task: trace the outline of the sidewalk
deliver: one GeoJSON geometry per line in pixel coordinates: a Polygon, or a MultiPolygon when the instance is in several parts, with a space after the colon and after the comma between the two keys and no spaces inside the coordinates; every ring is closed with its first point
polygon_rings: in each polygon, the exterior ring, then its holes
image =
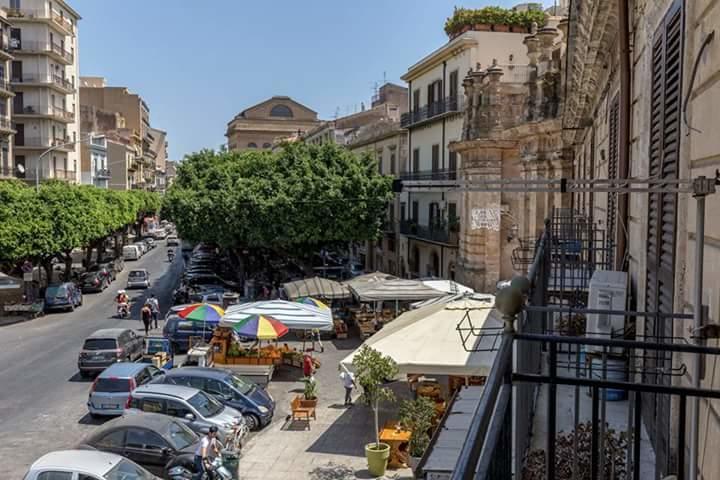
{"type": "MultiPolygon", "coordinates": [[[[244,447],[240,462],[240,476],[241,480],[272,479],[346,480],[374,478],[368,473],[364,450],[365,444],[374,441],[372,411],[358,403],[352,407],[343,407],[344,393],[337,368],[340,360],[360,344],[360,339],[353,338],[346,340],[324,341],[325,352],[316,354],[323,364],[316,374],[318,385],[318,395],[317,420],[311,420],[309,431],[304,422],[286,422],[286,417],[290,412],[289,406],[293,397],[303,390],[301,369],[284,366],[279,369],[268,386],[268,390],[276,401],[276,411],[273,423],[257,434],[244,447]]],[[[384,479],[414,479],[410,469],[397,470],[388,470],[384,479]]],[[[398,404],[389,404],[380,413],[380,425],[396,414],[398,404]]],[[[404,384],[398,383],[397,397],[409,398],[409,391],[404,384]]],[[[289,345],[300,348],[303,342],[287,341],[289,345]]],[[[359,394],[356,390],[352,396],[356,401],[359,394]]]]}

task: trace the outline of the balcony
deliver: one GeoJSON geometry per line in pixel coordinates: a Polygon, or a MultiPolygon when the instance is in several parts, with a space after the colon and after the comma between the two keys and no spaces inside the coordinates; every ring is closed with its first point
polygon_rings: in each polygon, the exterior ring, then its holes
{"type": "Polygon", "coordinates": [[[12,55],[10,46],[9,41],[6,35],[0,37],[0,61],[4,61],[13,60],[14,56],[12,55]]]}
{"type": "Polygon", "coordinates": [[[62,151],[67,152],[74,151],[74,145],[70,144],[70,140],[68,137],[64,138],[53,138],[29,137],[25,136],[24,138],[20,137],[15,137],[15,148],[23,150],[46,150],[54,147],[58,151],[62,151]]]}
{"type": "Polygon", "coordinates": [[[73,94],[76,90],[74,84],[66,79],[59,75],[24,75],[21,77],[15,77],[11,78],[12,87],[47,87],[52,88],[64,94],[73,94]]]}
{"type": "Polygon", "coordinates": [[[400,179],[404,181],[420,181],[424,182],[431,181],[452,181],[457,180],[457,169],[451,170],[448,169],[444,170],[423,170],[411,172],[402,172],[400,175],[400,179]]]}
{"type": "Polygon", "coordinates": [[[44,23],[54,28],[61,34],[66,35],[73,36],[75,31],[72,23],[70,20],[54,11],[49,12],[45,10],[25,9],[20,9],[12,8],[7,10],[7,14],[13,24],[34,22],[44,23]]]}
{"type": "Polygon", "coordinates": [[[6,98],[15,96],[14,95],[14,93],[11,87],[11,83],[1,78],[0,83],[0,97],[6,98]]]}
{"type": "Polygon", "coordinates": [[[58,106],[51,106],[25,105],[20,108],[16,108],[13,113],[13,115],[19,118],[44,118],[58,121],[64,123],[72,123],[75,118],[75,113],[58,106]]]}
{"type": "Polygon", "coordinates": [[[99,180],[103,180],[110,179],[111,175],[111,173],[109,169],[97,169],[96,171],[95,169],[94,177],[99,180]]]}
{"type": "Polygon", "coordinates": [[[11,121],[10,117],[2,115],[1,117],[0,115],[0,133],[7,134],[14,134],[15,130],[11,121]]]}
{"type": "Polygon", "coordinates": [[[12,46],[13,51],[23,54],[41,54],[48,55],[59,63],[66,65],[72,65],[74,61],[74,54],[65,50],[63,46],[55,43],[34,41],[21,41],[12,46]]]}
{"type": "MultiPolygon", "coordinates": [[[[39,172],[39,180],[62,180],[70,182],[76,182],[76,171],[72,170],[54,169],[44,169],[39,172]]],[[[23,179],[29,182],[36,182],[36,173],[34,169],[27,170],[23,179]]]]}
{"type": "Polygon", "coordinates": [[[1,165],[3,166],[0,166],[0,178],[15,178],[15,174],[14,169],[9,166],[5,165],[1,165]]]}
{"type": "Polygon", "coordinates": [[[422,125],[422,124],[454,114],[462,112],[464,100],[464,96],[458,96],[446,97],[445,99],[417,108],[412,111],[401,115],[401,128],[407,128],[422,125]]]}
{"type": "Polygon", "coordinates": [[[458,246],[459,242],[459,235],[456,229],[451,230],[448,226],[439,224],[432,226],[425,226],[409,220],[405,220],[400,222],[400,233],[407,236],[426,241],[445,244],[451,246],[458,246]]]}

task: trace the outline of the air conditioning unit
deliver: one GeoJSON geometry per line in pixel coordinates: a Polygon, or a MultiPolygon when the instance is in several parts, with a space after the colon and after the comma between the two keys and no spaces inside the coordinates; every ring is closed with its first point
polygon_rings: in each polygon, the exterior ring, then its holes
{"type": "MultiPolygon", "coordinates": [[[[601,270],[594,272],[589,285],[589,296],[588,309],[623,311],[626,310],[628,273],[620,271],[609,271],[601,270]]],[[[586,327],[586,338],[600,338],[609,339],[623,336],[625,328],[625,317],[621,315],[614,315],[598,313],[588,313],[586,327]]],[[[603,348],[599,346],[587,345],[587,352],[602,352],[603,348]]]]}

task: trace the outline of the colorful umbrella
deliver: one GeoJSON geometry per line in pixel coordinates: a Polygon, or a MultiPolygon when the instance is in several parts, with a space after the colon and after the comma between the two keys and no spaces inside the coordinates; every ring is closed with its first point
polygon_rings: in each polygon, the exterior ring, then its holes
{"type": "Polygon", "coordinates": [[[314,306],[320,309],[329,309],[328,305],[318,300],[311,297],[301,297],[296,300],[296,302],[308,305],[314,306]]]}
{"type": "Polygon", "coordinates": [[[245,318],[237,321],[232,327],[238,336],[250,339],[265,340],[274,340],[283,336],[288,333],[289,329],[284,324],[270,316],[265,315],[251,314],[245,318]]]}
{"type": "Polygon", "coordinates": [[[199,322],[218,323],[224,314],[224,310],[216,305],[203,303],[197,303],[189,306],[179,311],[178,316],[187,320],[199,322]]]}

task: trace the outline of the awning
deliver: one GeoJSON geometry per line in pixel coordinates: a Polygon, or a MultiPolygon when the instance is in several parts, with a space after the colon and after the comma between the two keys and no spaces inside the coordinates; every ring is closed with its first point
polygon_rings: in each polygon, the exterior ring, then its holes
{"type": "Polygon", "coordinates": [[[413,303],[409,306],[413,309],[418,309],[429,305],[444,304],[467,298],[478,300],[492,299],[493,295],[487,294],[471,293],[467,293],[453,294],[413,303]]]}
{"type": "Polygon", "coordinates": [[[395,276],[381,272],[377,271],[376,272],[360,275],[346,281],[342,283],[347,287],[354,288],[358,288],[364,286],[364,285],[381,281],[397,279],[395,276]]]}
{"type": "Polygon", "coordinates": [[[314,306],[281,300],[269,300],[230,306],[221,320],[220,326],[232,326],[237,322],[252,314],[266,315],[276,319],[292,330],[308,330],[317,329],[321,331],[333,331],[332,311],[328,309],[320,309],[314,306]]]}
{"type": "Polygon", "coordinates": [[[330,300],[350,298],[352,296],[348,287],[338,282],[329,279],[318,277],[314,277],[283,284],[283,287],[288,298],[292,300],[303,297],[311,297],[330,300]]]}
{"type": "MultiPolygon", "coordinates": [[[[432,305],[405,313],[385,326],[378,332],[366,340],[365,344],[385,355],[390,356],[397,363],[400,374],[453,375],[464,376],[487,376],[493,364],[496,352],[491,350],[497,336],[491,334],[474,337],[473,345],[468,345],[472,351],[466,351],[456,327],[469,315],[475,328],[489,328],[499,333],[503,326],[500,316],[494,308],[494,297],[490,296],[487,301],[468,299],[463,299],[443,305],[432,305]]],[[[348,368],[352,368],[352,361],[357,350],[340,362],[348,368]]]]}
{"type": "Polygon", "coordinates": [[[451,294],[474,293],[473,289],[451,280],[435,279],[430,279],[428,280],[422,280],[423,284],[429,287],[443,292],[447,294],[451,294]]]}
{"type": "Polygon", "coordinates": [[[445,293],[427,286],[420,281],[405,279],[394,279],[392,280],[383,280],[357,285],[351,285],[350,287],[357,299],[364,302],[381,301],[418,301],[445,296],[445,293]]]}

